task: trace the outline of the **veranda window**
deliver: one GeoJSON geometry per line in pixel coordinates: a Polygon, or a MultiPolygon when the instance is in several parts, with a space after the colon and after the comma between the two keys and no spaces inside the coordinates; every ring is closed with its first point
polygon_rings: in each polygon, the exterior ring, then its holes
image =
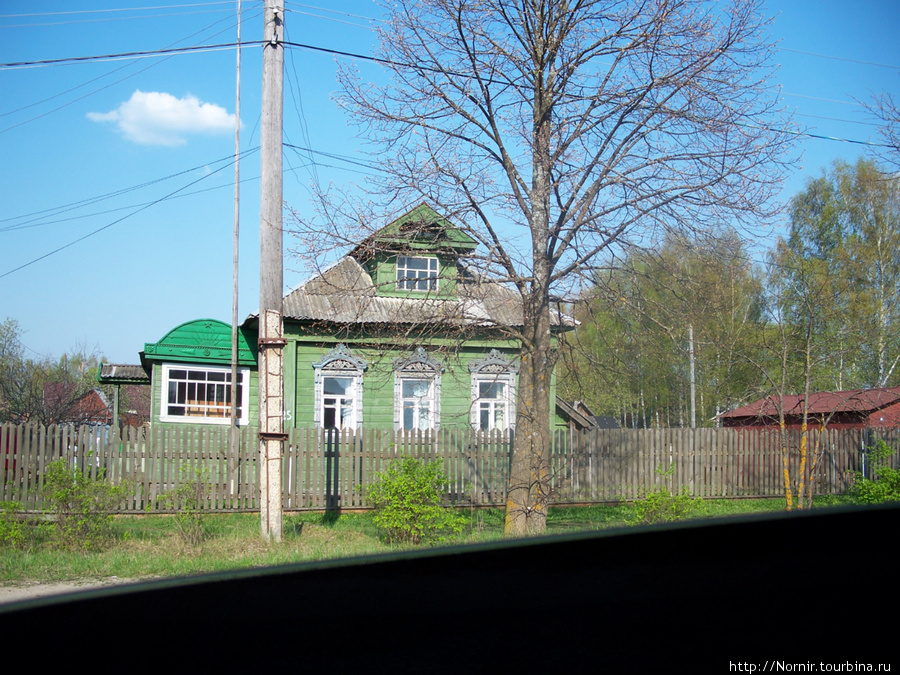
{"type": "MultiPolygon", "coordinates": [[[[231,407],[231,371],[227,368],[163,365],[163,390],[166,394],[160,412],[160,421],[214,423],[226,424],[230,422],[231,407]]],[[[237,411],[238,423],[246,424],[247,390],[248,371],[243,369],[238,372],[237,393],[237,411]]]]}

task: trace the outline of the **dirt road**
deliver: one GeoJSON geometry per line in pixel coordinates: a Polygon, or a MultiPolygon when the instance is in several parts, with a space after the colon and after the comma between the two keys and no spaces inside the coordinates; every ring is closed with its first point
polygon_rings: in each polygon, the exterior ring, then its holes
{"type": "Polygon", "coordinates": [[[64,594],[101,587],[131,583],[136,580],[124,578],[111,577],[103,579],[87,579],[71,581],[46,583],[25,583],[8,586],[0,586],[0,605],[22,601],[44,596],[64,594]]]}

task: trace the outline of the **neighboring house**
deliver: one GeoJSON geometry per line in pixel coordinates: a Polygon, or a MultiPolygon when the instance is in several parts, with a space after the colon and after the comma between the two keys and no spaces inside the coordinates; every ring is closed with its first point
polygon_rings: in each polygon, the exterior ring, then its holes
{"type": "MultiPolygon", "coordinates": [[[[450,427],[505,431],[514,427],[519,345],[513,334],[522,324],[521,299],[515,288],[474,274],[466,264],[478,243],[423,204],[379,230],[343,257],[288,293],[283,300],[285,427],[431,429],[450,427]]],[[[146,344],[141,359],[152,375],[152,423],[228,423],[230,327],[218,321],[202,320],[180,325],[158,342],[146,344]]],[[[256,425],[256,363],[257,317],[251,316],[242,326],[240,424],[256,425]]],[[[553,318],[553,334],[574,327],[572,319],[557,314],[553,318]]],[[[553,424],[566,429],[570,420],[560,405],[553,424]]]]}
{"type": "MultiPolygon", "coordinates": [[[[808,400],[808,421],[811,426],[826,424],[828,429],[855,428],[888,428],[900,426],[900,387],[810,393],[808,400]]],[[[798,430],[802,423],[804,395],[790,395],[782,398],[774,397],[765,398],[720,415],[724,427],[762,428],[778,426],[778,404],[780,400],[783,407],[786,427],[798,430]]]]}
{"type": "Polygon", "coordinates": [[[74,383],[60,382],[49,382],[44,384],[43,391],[43,406],[48,415],[49,423],[53,424],[102,425],[109,425],[112,420],[112,412],[108,401],[104,393],[99,388],[92,388],[78,397],[74,383]]]}

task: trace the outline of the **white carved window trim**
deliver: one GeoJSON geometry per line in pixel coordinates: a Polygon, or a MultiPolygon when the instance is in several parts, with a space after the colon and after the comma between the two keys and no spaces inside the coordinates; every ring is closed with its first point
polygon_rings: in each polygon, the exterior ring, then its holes
{"type": "MultiPolygon", "coordinates": [[[[231,371],[230,367],[219,367],[194,364],[168,363],[162,365],[162,380],[160,392],[160,421],[168,423],[210,424],[225,425],[230,424],[230,387],[231,371]],[[191,383],[206,388],[202,400],[189,394],[191,383]],[[209,380],[209,374],[221,378],[221,382],[209,380]],[[183,414],[174,414],[178,409],[183,410],[183,414]],[[179,376],[182,372],[187,373],[185,377],[179,376]]],[[[248,368],[240,368],[238,372],[239,396],[237,425],[248,425],[250,377],[248,368]]]]}
{"type": "Polygon", "coordinates": [[[421,292],[433,292],[438,290],[439,263],[437,258],[432,256],[416,256],[398,255],[396,261],[396,289],[421,292]],[[418,261],[425,264],[424,268],[410,267],[410,261],[418,261]]]}
{"type": "Polygon", "coordinates": [[[504,395],[500,398],[484,399],[492,401],[489,408],[494,411],[497,401],[505,404],[504,426],[499,430],[506,431],[515,428],[516,414],[516,379],[518,371],[518,365],[513,361],[507,360],[502,353],[493,348],[484,358],[470,362],[469,367],[471,379],[471,393],[470,424],[475,431],[480,430],[481,400],[480,389],[482,384],[491,383],[499,383],[504,385],[504,395]]]}
{"type": "Polygon", "coordinates": [[[428,397],[431,413],[430,423],[428,429],[436,430],[440,428],[441,374],[443,370],[442,364],[430,356],[421,346],[411,356],[395,359],[393,363],[394,375],[394,430],[399,431],[404,431],[404,408],[403,385],[404,381],[413,380],[430,380],[428,397]]]}
{"type": "Polygon", "coordinates": [[[364,359],[354,356],[351,351],[343,344],[338,344],[323,357],[321,361],[313,364],[315,371],[314,394],[314,425],[318,428],[323,428],[324,420],[324,382],[326,377],[339,377],[352,378],[350,393],[353,402],[349,426],[357,429],[361,428],[363,421],[363,374],[369,365],[364,359]]]}

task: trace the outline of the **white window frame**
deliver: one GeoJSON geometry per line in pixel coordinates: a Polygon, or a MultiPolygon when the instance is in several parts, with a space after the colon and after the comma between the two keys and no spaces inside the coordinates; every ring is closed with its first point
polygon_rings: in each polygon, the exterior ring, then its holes
{"type": "MultiPolygon", "coordinates": [[[[394,360],[394,431],[407,432],[421,430],[417,424],[413,429],[406,429],[404,423],[406,405],[412,398],[403,396],[403,384],[408,381],[415,380],[429,380],[428,394],[420,399],[420,403],[427,401],[430,412],[429,426],[425,430],[438,430],[440,425],[441,373],[443,369],[439,361],[432,358],[421,346],[412,356],[394,360]]],[[[414,414],[414,420],[417,421],[422,408],[417,404],[414,414]]]]}
{"type": "Polygon", "coordinates": [[[360,415],[357,392],[361,389],[359,377],[335,371],[321,371],[318,381],[319,393],[317,397],[320,418],[316,425],[325,429],[326,410],[334,406],[336,425],[330,428],[339,430],[348,429],[356,429],[360,415]],[[334,395],[325,393],[325,381],[329,379],[338,379],[349,380],[349,386],[346,396],[334,395]],[[344,416],[342,412],[345,406],[349,406],[349,414],[344,416]],[[333,402],[329,406],[329,400],[333,402]]]}
{"type": "MultiPolygon", "coordinates": [[[[230,387],[230,381],[231,368],[197,364],[177,363],[167,363],[162,365],[162,380],[160,392],[160,421],[167,423],[207,424],[222,425],[230,425],[230,405],[224,406],[225,399],[223,394],[223,406],[216,406],[212,409],[222,408],[223,416],[202,414],[190,414],[180,415],[170,414],[170,406],[184,406],[187,414],[188,403],[187,399],[182,403],[170,403],[169,398],[170,385],[173,381],[172,371],[185,371],[208,374],[210,373],[225,374],[225,380],[222,386],[228,391],[230,387]]],[[[239,417],[236,423],[240,426],[248,424],[249,416],[250,369],[240,368],[238,372],[238,381],[240,388],[239,417]]],[[[200,403],[190,407],[203,410],[208,413],[211,409],[207,403],[200,403]]],[[[183,380],[187,383],[191,380],[183,380]]],[[[182,380],[173,380],[177,382],[182,380]]]]}
{"type": "MultiPolygon", "coordinates": [[[[500,427],[491,426],[483,431],[490,431],[496,429],[506,432],[515,428],[516,416],[516,381],[518,366],[512,361],[507,360],[498,350],[494,349],[484,358],[473,361],[469,364],[471,380],[471,395],[470,422],[473,429],[477,431],[481,430],[481,419],[482,401],[491,401],[490,407],[492,414],[496,407],[497,402],[505,405],[504,425],[500,427]],[[480,392],[482,384],[499,384],[504,384],[504,392],[502,397],[483,399],[480,392]]],[[[495,416],[491,414],[492,421],[495,416]]]]}
{"type": "Polygon", "coordinates": [[[396,290],[423,292],[434,292],[438,290],[439,262],[437,257],[429,256],[416,256],[398,255],[396,261],[396,290]],[[427,261],[426,269],[415,269],[408,266],[409,260],[427,261]]]}
{"type": "Polygon", "coordinates": [[[482,374],[472,377],[472,412],[471,421],[474,430],[491,431],[496,429],[507,431],[515,427],[515,374],[482,374]],[[500,397],[483,398],[480,392],[481,384],[503,384],[503,393],[500,397]],[[489,402],[488,407],[491,417],[491,421],[486,429],[481,428],[481,415],[483,402],[489,402]],[[504,409],[504,421],[503,426],[494,426],[495,411],[501,404],[504,409]]]}
{"type": "MultiPolygon", "coordinates": [[[[326,378],[347,378],[351,379],[348,398],[351,403],[351,409],[347,425],[342,425],[337,429],[352,428],[357,429],[361,428],[363,420],[363,374],[368,366],[366,361],[353,355],[351,351],[343,344],[339,344],[329,351],[321,361],[313,364],[315,371],[314,396],[314,424],[316,428],[324,428],[325,414],[325,399],[324,386],[326,378]]],[[[338,404],[338,418],[340,418],[340,404],[338,404]]]]}

